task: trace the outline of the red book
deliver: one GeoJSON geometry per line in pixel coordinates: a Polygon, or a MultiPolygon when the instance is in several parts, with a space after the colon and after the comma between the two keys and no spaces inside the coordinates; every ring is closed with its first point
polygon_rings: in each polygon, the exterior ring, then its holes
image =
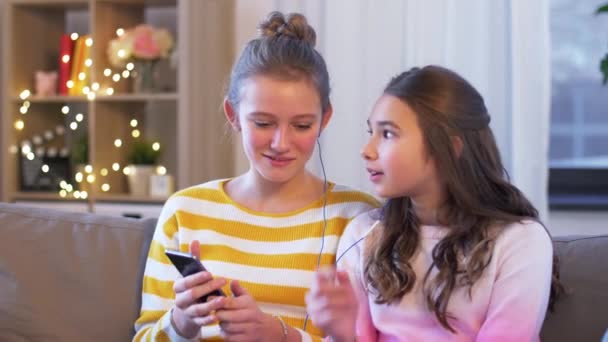
{"type": "Polygon", "coordinates": [[[59,73],[58,77],[59,89],[59,95],[68,95],[67,81],[69,81],[70,77],[73,54],[74,44],[69,34],[65,33],[61,35],[60,42],[59,65],[59,73]]]}

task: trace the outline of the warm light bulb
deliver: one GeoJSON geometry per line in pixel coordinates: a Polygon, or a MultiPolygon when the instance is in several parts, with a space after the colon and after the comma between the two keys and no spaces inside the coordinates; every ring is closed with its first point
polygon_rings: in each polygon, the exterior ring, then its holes
{"type": "Polygon", "coordinates": [[[121,81],[120,80],[121,76],[119,75],[121,74],[115,74],[112,76],[112,80],[115,82],[121,81]]]}
{"type": "Polygon", "coordinates": [[[124,29],[122,28],[118,28],[116,31],[116,35],[120,37],[121,36],[124,34],[124,29]]]}
{"type": "Polygon", "coordinates": [[[21,149],[22,153],[22,154],[26,155],[32,152],[31,146],[29,145],[23,145],[21,149]]]}
{"type": "Polygon", "coordinates": [[[87,99],[91,101],[94,100],[95,100],[96,96],[97,95],[93,92],[89,92],[87,95],[87,99]]]}
{"type": "Polygon", "coordinates": [[[137,128],[138,123],[139,122],[135,119],[132,119],[130,122],[131,127],[135,128],[136,126],[137,128]]]}
{"type": "Polygon", "coordinates": [[[70,110],[71,109],[67,106],[63,106],[61,110],[62,113],[64,114],[68,114],[70,110]]]}
{"type": "Polygon", "coordinates": [[[86,78],[86,73],[82,72],[81,71],[78,75],[78,79],[82,81],[84,81],[86,78]]]}
{"type": "Polygon", "coordinates": [[[126,175],[130,175],[131,174],[131,170],[130,167],[126,167],[123,169],[123,173],[126,175]]]}
{"type": "Polygon", "coordinates": [[[27,90],[23,90],[20,94],[20,98],[23,100],[24,100],[30,96],[31,94],[31,92],[30,91],[26,89],[27,90]]]}
{"type": "Polygon", "coordinates": [[[115,171],[119,171],[120,169],[120,164],[118,163],[113,163],[112,168],[115,171]]]}
{"type": "Polygon", "coordinates": [[[93,63],[93,60],[89,58],[85,60],[85,66],[87,67],[91,67],[93,63]]]}
{"type": "Polygon", "coordinates": [[[71,122],[70,125],[70,129],[75,130],[78,128],[78,123],[76,122],[71,122]]]}
{"type": "Polygon", "coordinates": [[[120,58],[125,58],[126,56],[126,51],[124,49],[120,49],[119,51],[118,49],[117,56],[120,58]]]}
{"type": "Polygon", "coordinates": [[[82,122],[84,117],[82,113],[78,113],[75,117],[75,120],[78,122],[82,122]]]}
{"type": "Polygon", "coordinates": [[[99,83],[96,82],[91,85],[91,89],[94,91],[98,91],[100,87],[99,83]]]}
{"type": "Polygon", "coordinates": [[[67,184],[66,188],[64,189],[69,193],[71,193],[74,189],[72,185],[71,184],[67,184]]]}
{"type": "Polygon", "coordinates": [[[26,157],[27,157],[28,160],[32,161],[35,157],[34,153],[30,152],[31,153],[28,153],[26,157]]]}
{"type": "Polygon", "coordinates": [[[122,77],[124,78],[128,78],[130,74],[131,73],[127,70],[124,70],[122,73],[122,77]]]}
{"type": "Polygon", "coordinates": [[[134,68],[134,63],[130,62],[126,64],[126,69],[130,71],[132,71],[134,68]]]}
{"type": "Polygon", "coordinates": [[[70,55],[66,54],[67,55],[63,55],[62,58],[62,62],[64,63],[68,63],[70,60],[70,55]]]}
{"type": "Polygon", "coordinates": [[[14,125],[15,129],[19,130],[23,130],[24,128],[24,121],[20,120],[17,120],[14,125]]]}
{"type": "Polygon", "coordinates": [[[79,199],[81,195],[80,191],[75,191],[73,195],[75,197],[73,198],[79,199]]]}
{"type": "Polygon", "coordinates": [[[107,168],[103,168],[100,170],[100,174],[103,176],[107,176],[108,175],[108,171],[107,168]]]}
{"type": "Polygon", "coordinates": [[[24,101],[23,103],[23,107],[29,108],[30,106],[30,102],[28,101],[24,101]]]}
{"type": "Polygon", "coordinates": [[[63,179],[60,183],[60,187],[63,189],[65,189],[67,186],[68,185],[66,181],[64,180],[63,179]]]}
{"type": "Polygon", "coordinates": [[[68,88],[70,89],[73,88],[74,84],[74,81],[70,80],[66,82],[67,89],[68,88]]]}
{"type": "Polygon", "coordinates": [[[67,195],[67,191],[62,189],[62,190],[59,191],[59,193],[60,197],[65,198],[67,195]]]}
{"type": "Polygon", "coordinates": [[[115,146],[119,148],[120,147],[122,146],[122,140],[120,139],[115,139],[114,144],[115,146]]]}
{"type": "Polygon", "coordinates": [[[86,165],[85,168],[85,172],[89,174],[93,172],[93,168],[92,165],[86,165]]]}
{"type": "Polygon", "coordinates": [[[140,136],[140,131],[138,129],[134,129],[132,132],[132,137],[137,138],[140,136]]]}
{"type": "Polygon", "coordinates": [[[109,95],[113,95],[114,91],[114,89],[112,88],[107,88],[106,90],[106,94],[109,95]]]}
{"type": "Polygon", "coordinates": [[[91,38],[87,38],[85,42],[85,44],[89,47],[91,47],[93,44],[93,39],[91,38]]]}
{"type": "Polygon", "coordinates": [[[82,173],[81,172],[77,172],[75,175],[75,179],[78,183],[82,182],[84,177],[82,173]]]}
{"type": "Polygon", "coordinates": [[[95,180],[95,176],[91,174],[89,174],[86,179],[88,183],[93,183],[95,180]]]}
{"type": "Polygon", "coordinates": [[[106,183],[104,183],[101,187],[102,191],[104,192],[108,192],[110,189],[110,185],[106,183]]]}
{"type": "Polygon", "coordinates": [[[89,87],[87,86],[85,86],[82,91],[84,93],[82,94],[88,95],[90,91],[89,87]]]}
{"type": "Polygon", "coordinates": [[[108,68],[106,68],[103,73],[104,75],[104,76],[108,77],[112,74],[112,70],[108,68]]]}
{"type": "Polygon", "coordinates": [[[81,197],[82,199],[86,199],[88,196],[88,192],[86,191],[81,191],[81,197]]]}
{"type": "Polygon", "coordinates": [[[43,164],[45,165],[42,165],[41,169],[43,173],[48,173],[49,171],[49,166],[47,164],[43,164]]]}
{"type": "Polygon", "coordinates": [[[26,114],[28,110],[29,109],[25,106],[21,106],[20,109],[20,113],[22,114],[26,114]]]}
{"type": "Polygon", "coordinates": [[[165,175],[167,173],[167,169],[163,166],[158,166],[156,169],[156,173],[159,175],[165,175]]]}
{"type": "Polygon", "coordinates": [[[152,145],[153,150],[155,151],[159,151],[160,148],[160,144],[158,142],[154,142],[152,145]]]}
{"type": "Polygon", "coordinates": [[[71,40],[75,41],[76,40],[79,38],[79,34],[77,33],[72,33],[70,36],[71,40]]]}

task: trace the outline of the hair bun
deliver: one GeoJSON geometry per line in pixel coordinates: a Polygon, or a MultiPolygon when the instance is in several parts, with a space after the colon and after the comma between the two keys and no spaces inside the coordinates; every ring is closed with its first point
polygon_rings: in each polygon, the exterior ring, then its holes
{"type": "Polygon", "coordinates": [[[314,29],[309,25],[305,16],[298,13],[292,13],[285,15],[280,12],[276,11],[270,13],[266,19],[259,24],[258,29],[260,37],[265,38],[284,37],[304,41],[314,47],[316,43],[316,34],[314,29]]]}

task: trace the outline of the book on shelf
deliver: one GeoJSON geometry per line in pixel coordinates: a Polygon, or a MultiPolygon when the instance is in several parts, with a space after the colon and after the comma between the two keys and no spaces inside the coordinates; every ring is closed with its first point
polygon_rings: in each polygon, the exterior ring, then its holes
{"type": "Polygon", "coordinates": [[[90,47],[86,44],[86,40],[91,36],[88,35],[82,35],[76,40],[75,44],[70,75],[70,79],[73,83],[73,87],[68,90],[69,95],[82,95],[83,89],[86,85],[90,76],[89,68],[85,64],[90,55],[90,47]],[[84,79],[81,79],[80,74],[84,74],[84,79]]]}
{"type": "Polygon", "coordinates": [[[71,77],[71,70],[73,55],[74,46],[74,42],[71,38],[69,34],[65,33],[61,35],[60,42],[59,67],[58,87],[58,91],[59,95],[69,95],[67,84],[71,77]]]}

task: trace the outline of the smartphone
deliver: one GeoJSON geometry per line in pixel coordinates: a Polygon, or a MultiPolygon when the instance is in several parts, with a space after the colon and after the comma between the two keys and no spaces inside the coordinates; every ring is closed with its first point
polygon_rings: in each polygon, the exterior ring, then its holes
{"type": "MultiPolygon", "coordinates": [[[[207,271],[201,262],[195,257],[191,254],[173,250],[166,249],[165,253],[183,277],[184,277],[203,271],[207,271]]],[[[205,303],[210,296],[227,296],[221,289],[217,289],[198,299],[197,302],[201,303],[205,303]]]]}

